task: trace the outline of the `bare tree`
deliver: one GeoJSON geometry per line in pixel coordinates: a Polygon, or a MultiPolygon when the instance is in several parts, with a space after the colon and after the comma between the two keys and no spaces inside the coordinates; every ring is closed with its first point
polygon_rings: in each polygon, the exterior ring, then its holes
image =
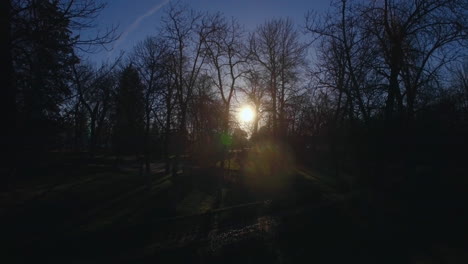
{"type": "Polygon", "coordinates": [[[358,109],[359,117],[366,122],[368,122],[370,115],[366,102],[369,102],[369,98],[365,95],[364,90],[369,73],[368,66],[373,58],[372,51],[370,47],[365,35],[359,30],[359,17],[354,15],[354,9],[348,6],[347,0],[343,0],[338,3],[336,9],[322,17],[318,18],[310,13],[306,17],[306,30],[314,36],[314,40],[321,39],[319,51],[321,54],[319,58],[324,61],[319,65],[324,66],[323,71],[325,74],[320,82],[324,85],[332,87],[338,91],[338,105],[335,115],[337,120],[345,94],[347,99],[346,105],[350,115],[354,115],[354,105],[357,105],[358,109]]]}
{"type": "MultiPolygon", "coordinates": [[[[95,153],[98,143],[101,130],[110,110],[113,96],[115,95],[116,77],[114,73],[114,69],[121,62],[119,57],[112,65],[103,65],[97,70],[93,69],[90,65],[82,64],[77,66],[73,65],[73,80],[75,91],[74,95],[77,99],[75,110],[82,106],[89,117],[89,129],[90,133],[89,152],[92,156],[95,153]]],[[[75,114],[78,114],[77,109],[75,114]]]]}
{"type": "Polygon", "coordinates": [[[388,80],[388,87],[386,107],[386,118],[391,118],[395,110],[394,106],[396,101],[398,115],[402,115],[405,105],[408,118],[413,119],[416,99],[419,91],[430,81],[436,77],[438,71],[447,63],[451,61],[460,54],[459,49],[466,45],[467,36],[467,19],[466,15],[467,9],[466,1],[453,0],[405,1],[394,1],[387,0],[380,2],[374,2],[361,8],[362,10],[359,16],[363,18],[363,24],[365,29],[374,39],[386,70],[381,71],[388,80]],[[401,89],[400,84],[405,88],[401,89]]]}
{"type": "Polygon", "coordinates": [[[143,81],[144,85],[145,133],[145,138],[144,151],[146,172],[149,176],[150,170],[150,162],[151,150],[150,137],[151,125],[154,124],[153,119],[157,119],[159,116],[153,114],[159,100],[163,95],[164,89],[167,84],[168,67],[167,63],[169,54],[169,48],[166,42],[162,39],[158,39],[154,37],[149,37],[142,42],[138,44],[135,48],[132,61],[135,65],[143,81]]]}
{"type": "Polygon", "coordinates": [[[204,42],[212,29],[207,26],[203,15],[191,10],[185,6],[171,4],[163,20],[164,27],[162,33],[172,51],[173,64],[172,71],[178,114],[178,137],[176,149],[176,156],[173,168],[173,173],[177,173],[177,168],[178,160],[187,142],[187,112],[190,100],[192,100],[193,90],[201,69],[205,61],[205,57],[203,52],[204,42]]]}
{"type": "Polygon", "coordinates": [[[258,134],[258,129],[259,123],[262,117],[262,115],[264,104],[263,100],[266,94],[266,86],[264,78],[263,79],[259,71],[251,70],[245,74],[246,84],[245,86],[240,88],[240,90],[254,106],[255,116],[253,127],[253,134],[258,134]]]}
{"type": "Polygon", "coordinates": [[[285,120],[286,106],[288,97],[295,93],[294,89],[294,85],[299,75],[299,70],[305,63],[305,57],[306,45],[300,41],[299,34],[289,19],[276,19],[267,22],[257,28],[255,32],[250,37],[250,56],[255,62],[259,64],[268,77],[268,89],[271,100],[271,107],[270,111],[272,118],[273,132],[275,136],[284,136],[286,127],[285,120]]]}
{"type": "Polygon", "coordinates": [[[207,38],[205,42],[205,47],[210,69],[213,74],[212,81],[217,88],[224,106],[225,115],[224,128],[224,132],[228,134],[231,102],[235,92],[236,83],[243,74],[243,67],[245,63],[244,47],[243,42],[243,32],[239,24],[233,18],[229,23],[219,14],[210,17],[210,26],[213,32],[207,38]]]}
{"type": "Polygon", "coordinates": [[[466,57],[461,63],[457,63],[452,67],[451,72],[451,85],[454,90],[461,108],[465,113],[468,113],[468,60],[466,57]]]}
{"type": "MultiPolygon", "coordinates": [[[[208,65],[212,74],[211,78],[214,85],[218,90],[223,104],[224,111],[223,132],[225,135],[229,135],[230,124],[229,126],[230,118],[231,102],[235,93],[236,83],[243,74],[243,67],[245,63],[245,59],[243,37],[243,31],[239,24],[233,19],[229,22],[219,14],[208,17],[208,23],[211,33],[206,37],[205,44],[205,50],[207,57],[208,65]]],[[[222,159],[221,167],[224,167],[224,159],[222,159]]],[[[228,146],[224,146],[224,155],[228,146]]]]}

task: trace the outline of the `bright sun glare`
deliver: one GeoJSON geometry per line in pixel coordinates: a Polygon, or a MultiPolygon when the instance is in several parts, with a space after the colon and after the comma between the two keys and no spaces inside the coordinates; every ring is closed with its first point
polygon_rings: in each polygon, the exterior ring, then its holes
{"type": "Polygon", "coordinates": [[[251,122],[253,119],[255,115],[254,111],[249,107],[247,106],[245,106],[241,108],[239,115],[240,120],[243,122],[251,122]]]}

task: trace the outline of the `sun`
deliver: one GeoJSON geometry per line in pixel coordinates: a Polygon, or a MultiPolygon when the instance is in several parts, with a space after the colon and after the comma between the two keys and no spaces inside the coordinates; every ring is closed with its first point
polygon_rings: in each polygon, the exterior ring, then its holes
{"type": "Polygon", "coordinates": [[[247,106],[245,106],[241,108],[239,115],[239,119],[243,122],[250,122],[254,119],[255,115],[255,114],[251,107],[247,106]]]}

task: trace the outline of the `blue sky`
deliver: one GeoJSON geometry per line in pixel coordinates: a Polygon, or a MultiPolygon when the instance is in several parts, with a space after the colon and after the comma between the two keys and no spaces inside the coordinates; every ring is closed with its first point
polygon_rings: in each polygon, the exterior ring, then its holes
{"type": "MultiPolygon", "coordinates": [[[[114,48],[110,53],[104,50],[89,56],[89,60],[99,63],[103,60],[112,59],[122,51],[129,52],[135,44],[142,40],[149,35],[155,34],[165,7],[166,7],[171,0],[108,0],[108,4],[106,9],[102,11],[96,22],[98,26],[97,28],[102,30],[112,25],[119,25],[118,31],[122,34],[121,38],[114,43],[114,48]]],[[[309,10],[314,10],[318,12],[322,12],[328,8],[330,4],[330,0],[192,0],[188,1],[182,1],[196,10],[214,12],[219,11],[230,17],[235,17],[247,30],[251,30],[268,19],[282,17],[288,17],[298,24],[303,24],[305,13],[309,10]]]]}

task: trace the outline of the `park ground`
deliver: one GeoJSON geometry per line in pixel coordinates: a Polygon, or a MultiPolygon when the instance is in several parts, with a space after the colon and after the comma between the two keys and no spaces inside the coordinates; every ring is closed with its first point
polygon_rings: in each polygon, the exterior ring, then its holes
{"type": "Polygon", "coordinates": [[[0,194],[0,212],[5,263],[167,263],[301,263],[305,261],[320,263],[468,263],[468,252],[462,238],[445,241],[444,232],[451,232],[450,227],[442,227],[440,231],[430,230],[429,219],[408,219],[398,206],[384,204],[385,210],[378,209],[364,198],[366,194],[343,187],[328,173],[309,167],[293,164],[286,188],[272,191],[252,187],[240,174],[234,160],[230,170],[222,170],[218,167],[198,168],[182,171],[175,178],[164,172],[164,164],[158,160],[151,164],[150,184],[140,170],[139,163],[132,157],[121,159],[117,165],[113,156],[87,157],[86,153],[56,153],[50,154],[46,161],[22,172],[31,174],[17,181],[0,194]]]}

